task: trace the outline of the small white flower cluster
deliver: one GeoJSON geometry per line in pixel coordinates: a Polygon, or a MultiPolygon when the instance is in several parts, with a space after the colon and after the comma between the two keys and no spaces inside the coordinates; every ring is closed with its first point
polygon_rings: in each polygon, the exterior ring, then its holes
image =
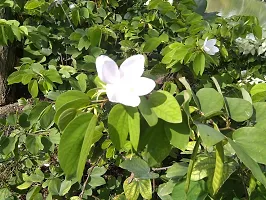
{"type": "Polygon", "coordinates": [[[259,83],[266,83],[266,75],[264,76],[264,80],[263,80],[259,78],[255,78],[251,76],[250,75],[246,76],[247,72],[247,70],[243,70],[242,72],[241,70],[241,76],[244,77],[245,77],[245,78],[238,81],[238,85],[241,86],[242,86],[248,83],[251,85],[255,85],[259,83]]]}
{"type": "Polygon", "coordinates": [[[263,31],[263,35],[261,40],[255,38],[254,34],[252,33],[247,34],[246,37],[247,38],[240,38],[240,37],[236,39],[236,42],[241,53],[242,53],[245,55],[250,54],[255,55],[257,52],[257,55],[266,56],[266,31],[263,31]]]}

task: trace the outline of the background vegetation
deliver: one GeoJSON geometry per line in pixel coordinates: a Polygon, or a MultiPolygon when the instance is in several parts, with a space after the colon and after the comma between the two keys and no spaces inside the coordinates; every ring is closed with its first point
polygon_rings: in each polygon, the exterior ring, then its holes
{"type": "Polygon", "coordinates": [[[8,49],[16,58],[5,57],[7,62],[14,62],[15,67],[7,79],[8,85],[19,84],[27,89],[29,94],[18,100],[23,109],[19,112],[2,117],[0,121],[0,199],[121,199],[161,199],[165,200],[226,199],[266,199],[265,165],[266,161],[266,111],[265,55],[266,47],[264,27],[258,16],[248,16],[241,12],[226,18],[212,13],[205,13],[207,1],[180,0],[170,3],[163,0],[151,0],[147,6],[145,0],[50,1],[38,0],[0,0],[0,6],[3,16],[0,20],[0,43],[3,49],[8,49]],[[135,108],[109,102],[104,93],[99,93],[104,86],[97,76],[95,62],[97,57],[103,54],[109,56],[119,64],[132,55],[141,54],[146,58],[144,75],[156,81],[156,88],[151,94],[141,98],[141,104],[135,108]],[[205,38],[215,39],[219,52],[211,56],[203,50],[205,38]]]}

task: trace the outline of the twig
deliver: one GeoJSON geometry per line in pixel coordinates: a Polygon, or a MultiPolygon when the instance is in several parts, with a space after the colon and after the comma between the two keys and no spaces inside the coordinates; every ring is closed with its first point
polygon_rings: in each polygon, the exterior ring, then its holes
{"type": "Polygon", "coordinates": [[[156,168],[152,168],[153,171],[157,171],[166,170],[170,168],[172,166],[167,166],[169,167],[156,168]]]}
{"type": "Polygon", "coordinates": [[[86,188],[86,186],[88,182],[90,176],[93,170],[100,161],[103,155],[104,154],[102,154],[95,163],[90,169],[89,171],[88,169],[87,177],[83,185],[82,191],[81,192],[79,196],[80,199],[82,199],[86,188]]]}

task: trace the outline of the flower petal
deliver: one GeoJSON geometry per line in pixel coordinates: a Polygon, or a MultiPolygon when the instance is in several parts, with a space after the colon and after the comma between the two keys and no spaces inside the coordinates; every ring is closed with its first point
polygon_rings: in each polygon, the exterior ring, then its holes
{"type": "Polygon", "coordinates": [[[120,103],[127,106],[136,107],[140,104],[140,98],[136,95],[121,95],[119,98],[119,103],[120,103]]]}
{"type": "Polygon", "coordinates": [[[140,55],[135,55],[128,58],[122,63],[119,70],[120,70],[121,78],[132,79],[141,77],[144,71],[144,64],[145,60],[144,56],[139,54],[140,55]]]}
{"type": "Polygon", "coordinates": [[[129,106],[135,107],[139,105],[140,103],[140,99],[137,94],[133,91],[131,91],[132,89],[132,84],[129,84],[125,82],[118,82],[120,83],[112,84],[107,84],[106,89],[106,93],[109,100],[109,101],[117,103],[120,103],[124,105],[129,106]]]}
{"type": "Polygon", "coordinates": [[[98,57],[97,56],[96,63],[96,67],[98,74],[99,78],[104,82],[108,84],[117,82],[120,78],[120,72],[119,72],[117,64],[110,58],[108,56],[102,55],[98,57]]]}
{"type": "Polygon", "coordinates": [[[213,55],[218,52],[219,52],[219,48],[218,48],[215,46],[213,46],[210,50],[213,54],[213,55]]]}
{"type": "Polygon", "coordinates": [[[140,77],[139,80],[138,78],[134,84],[134,89],[135,93],[139,96],[141,96],[145,95],[149,93],[155,88],[156,84],[153,80],[145,77],[140,77]]]}
{"type": "Polygon", "coordinates": [[[216,39],[209,39],[211,40],[207,40],[205,45],[209,47],[214,46],[216,43],[216,39]]]}

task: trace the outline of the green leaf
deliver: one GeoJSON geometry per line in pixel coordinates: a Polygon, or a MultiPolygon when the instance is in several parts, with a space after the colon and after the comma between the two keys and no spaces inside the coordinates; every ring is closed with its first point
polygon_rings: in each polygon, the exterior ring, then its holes
{"type": "Polygon", "coordinates": [[[47,106],[44,110],[43,109],[42,116],[40,118],[40,122],[41,128],[45,129],[48,128],[53,125],[54,121],[53,121],[55,113],[55,111],[52,105],[47,106]]]}
{"type": "Polygon", "coordinates": [[[137,152],[138,148],[138,147],[140,135],[140,116],[138,111],[137,108],[130,107],[126,107],[126,109],[128,116],[128,126],[130,138],[130,141],[133,147],[137,152]]]}
{"type": "Polygon", "coordinates": [[[204,200],[207,196],[208,195],[207,188],[205,182],[206,181],[199,181],[195,182],[191,182],[189,190],[186,194],[185,189],[185,182],[180,183],[176,185],[173,189],[172,194],[171,196],[173,200],[204,200]]]}
{"type": "Polygon", "coordinates": [[[197,54],[193,62],[193,69],[196,75],[202,75],[204,71],[205,67],[205,57],[204,53],[200,52],[201,53],[197,54]]]}
{"type": "Polygon", "coordinates": [[[243,99],[237,98],[232,98],[226,97],[226,103],[227,103],[230,115],[231,118],[235,121],[240,122],[244,121],[248,119],[252,116],[253,112],[253,108],[251,103],[243,99]]]}
{"type": "Polygon", "coordinates": [[[28,117],[28,120],[32,123],[34,123],[39,119],[46,107],[50,105],[50,103],[48,102],[43,101],[39,102],[36,106],[35,105],[32,109],[28,117]]]}
{"type": "Polygon", "coordinates": [[[108,126],[110,138],[112,142],[116,148],[118,150],[124,147],[125,144],[128,136],[129,127],[128,122],[128,115],[126,110],[124,106],[120,104],[118,104],[114,106],[110,112],[108,118],[108,126]]]}
{"type": "Polygon", "coordinates": [[[77,169],[77,176],[78,180],[81,180],[83,173],[84,168],[86,163],[87,157],[90,151],[92,144],[93,146],[94,134],[97,122],[97,118],[94,114],[92,118],[93,119],[91,119],[86,131],[80,154],[80,156],[77,169]]]}
{"type": "Polygon", "coordinates": [[[198,131],[204,144],[208,147],[212,146],[216,144],[226,138],[225,137],[221,132],[220,132],[209,126],[204,124],[198,124],[200,123],[196,124],[198,131]]]}
{"type": "Polygon", "coordinates": [[[34,98],[38,96],[38,84],[36,80],[31,80],[29,84],[28,85],[28,90],[32,96],[34,98]]]}
{"type": "Polygon", "coordinates": [[[70,121],[74,119],[77,113],[77,110],[74,108],[70,108],[66,110],[62,112],[62,113],[59,117],[58,122],[58,126],[61,131],[63,131],[67,125],[68,125],[70,121]]]}
{"type": "Polygon", "coordinates": [[[72,13],[72,20],[74,25],[77,26],[80,24],[80,16],[79,9],[77,8],[75,9],[73,9],[71,13],[72,13]]]}
{"type": "Polygon", "coordinates": [[[17,136],[15,137],[10,137],[12,136],[7,137],[5,136],[1,136],[0,141],[0,153],[4,155],[7,155],[14,151],[14,149],[15,149],[18,138],[17,136]]]}
{"type": "Polygon", "coordinates": [[[61,196],[65,196],[63,195],[67,194],[70,189],[72,184],[71,181],[64,180],[61,184],[59,192],[60,197],[61,196]]]}
{"type": "Polygon", "coordinates": [[[19,190],[23,190],[29,188],[32,184],[32,182],[26,182],[22,183],[22,184],[17,186],[17,187],[19,190]]]}
{"type": "Polygon", "coordinates": [[[140,111],[140,112],[146,121],[149,125],[149,126],[153,126],[157,124],[158,120],[158,117],[157,116],[151,107],[152,106],[150,102],[144,97],[139,97],[141,98],[141,102],[139,106],[138,107],[140,111]]]}
{"type": "Polygon", "coordinates": [[[13,196],[12,195],[12,194],[8,188],[4,188],[4,187],[0,189],[0,199],[9,200],[9,197],[13,196]]]}
{"type": "Polygon", "coordinates": [[[187,172],[188,168],[188,164],[187,163],[183,163],[179,162],[181,163],[175,163],[168,169],[167,169],[166,173],[166,177],[170,179],[173,179],[183,177],[187,172]]]}
{"type": "Polygon", "coordinates": [[[37,8],[44,4],[44,1],[32,0],[29,1],[28,0],[24,7],[25,9],[29,10],[37,8]]]}
{"type": "MultiPolygon", "coordinates": [[[[196,157],[198,158],[197,159],[193,168],[193,171],[191,176],[191,180],[193,181],[197,181],[208,177],[211,181],[214,173],[216,158],[213,156],[200,155],[196,157]]],[[[224,161],[223,178],[223,182],[224,182],[229,178],[232,173],[236,171],[238,167],[238,163],[234,160],[227,157],[224,158],[229,158],[224,161]]]]}
{"type": "Polygon", "coordinates": [[[64,171],[67,177],[67,178],[76,177],[80,181],[88,154],[92,145],[92,141],[94,136],[94,132],[97,120],[95,116],[89,113],[80,115],[70,122],[64,130],[60,141],[59,148],[59,154],[58,152],[59,162],[61,167],[64,171]]]}
{"type": "Polygon", "coordinates": [[[24,76],[27,75],[27,71],[25,70],[19,70],[21,71],[16,71],[9,75],[8,80],[7,78],[8,84],[9,85],[11,85],[12,84],[21,82],[24,76]]]}
{"type": "Polygon", "coordinates": [[[233,139],[236,144],[245,150],[245,151],[251,158],[257,162],[264,164],[266,164],[266,131],[259,128],[253,127],[243,127],[233,132],[233,139]]]}
{"type": "Polygon", "coordinates": [[[253,28],[253,32],[256,37],[260,40],[262,39],[262,27],[259,25],[255,25],[253,28]]]}
{"type": "Polygon", "coordinates": [[[48,187],[49,193],[51,193],[53,195],[59,195],[61,184],[61,180],[58,178],[54,178],[50,180],[49,183],[48,187]]]}
{"type": "Polygon", "coordinates": [[[162,119],[170,123],[181,123],[182,121],[182,116],[180,107],[178,103],[174,97],[168,92],[164,91],[156,91],[150,95],[149,102],[151,103],[153,111],[156,113],[157,117],[162,119]]]}
{"type": "Polygon", "coordinates": [[[164,123],[164,127],[165,131],[167,137],[170,142],[170,144],[181,150],[185,150],[189,141],[190,132],[191,132],[188,122],[187,116],[183,115],[183,122],[178,124],[168,123],[164,123]]]}
{"type": "Polygon", "coordinates": [[[61,84],[63,83],[61,77],[58,72],[57,70],[53,69],[48,69],[50,70],[46,70],[42,72],[42,73],[44,77],[44,78],[48,79],[53,82],[61,84]]]}
{"type": "Polygon", "coordinates": [[[42,150],[44,146],[43,145],[41,142],[41,136],[35,135],[37,136],[28,135],[26,139],[26,147],[30,153],[34,154],[32,155],[38,155],[36,154],[40,151],[38,150],[42,150]]]}
{"type": "Polygon", "coordinates": [[[169,141],[166,135],[164,128],[164,122],[160,120],[155,126],[149,128],[145,134],[145,136],[147,139],[148,137],[146,158],[150,166],[152,166],[158,163],[161,163],[169,154],[171,150],[171,146],[169,141]]]}
{"type": "Polygon", "coordinates": [[[140,192],[141,196],[145,199],[152,199],[152,187],[151,180],[139,180],[139,184],[140,192]]]}
{"type": "Polygon", "coordinates": [[[153,37],[155,38],[150,38],[147,40],[143,49],[143,52],[151,52],[155,50],[161,43],[161,39],[157,37],[153,37]]]}
{"type": "Polygon", "coordinates": [[[54,119],[55,123],[59,124],[59,118],[62,113],[66,110],[70,108],[76,109],[77,110],[81,108],[83,108],[90,104],[90,100],[88,96],[82,92],[73,90],[74,91],[68,91],[64,93],[59,96],[58,97],[55,104],[56,112],[54,119]]]}
{"type": "Polygon", "coordinates": [[[14,25],[11,25],[11,28],[13,33],[16,37],[18,41],[21,41],[21,35],[19,27],[14,25]]]}
{"type": "Polygon", "coordinates": [[[134,180],[130,182],[130,177],[128,178],[124,181],[123,187],[125,194],[126,198],[132,200],[137,200],[138,198],[140,193],[140,189],[138,181],[134,180]]]}
{"type": "Polygon", "coordinates": [[[250,93],[252,97],[253,102],[264,101],[266,98],[266,83],[260,83],[258,84],[257,84],[251,88],[250,93]]]}
{"type": "Polygon", "coordinates": [[[135,157],[126,160],[120,164],[120,167],[129,171],[133,173],[135,178],[146,179],[150,179],[159,177],[157,176],[159,175],[151,172],[150,173],[150,168],[147,163],[143,160],[139,158],[135,157]]]}
{"type": "Polygon", "coordinates": [[[197,98],[198,97],[200,104],[201,110],[204,114],[205,117],[209,117],[218,112],[223,108],[224,103],[223,96],[213,88],[201,88],[196,94],[197,98]],[[210,98],[211,96],[211,100],[210,102],[210,98]]]}
{"type": "Polygon", "coordinates": [[[102,30],[98,27],[92,27],[94,28],[90,28],[88,32],[88,36],[90,39],[91,45],[94,47],[99,47],[101,43],[102,37],[102,30]]]}
{"type": "Polygon", "coordinates": [[[27,192],[26,199],[29,200],[34,200],[36,196],[39,192],[41,188],[40,186],[34,186],[32,187],[31,187],[28,193],[27,192]]]}
{"type": "Polygon", "coordinates": [[[260,166],[249,156],[243,148],[229,138],[227,138],[230,144],[235,151],[239,159],[243,162],[245,166],[249,168],[256,179],[266,187],[266,178],[262,171],[261,170],[260,166]]]}
{"type": "Polygon", "coordinates": [[[88,78],[86,74],[82,73],[80,74],[75,78],[78,80],[79,87],[82,92],[85,92],[87,87],[87,81],[86,81],[88,78]]]}

